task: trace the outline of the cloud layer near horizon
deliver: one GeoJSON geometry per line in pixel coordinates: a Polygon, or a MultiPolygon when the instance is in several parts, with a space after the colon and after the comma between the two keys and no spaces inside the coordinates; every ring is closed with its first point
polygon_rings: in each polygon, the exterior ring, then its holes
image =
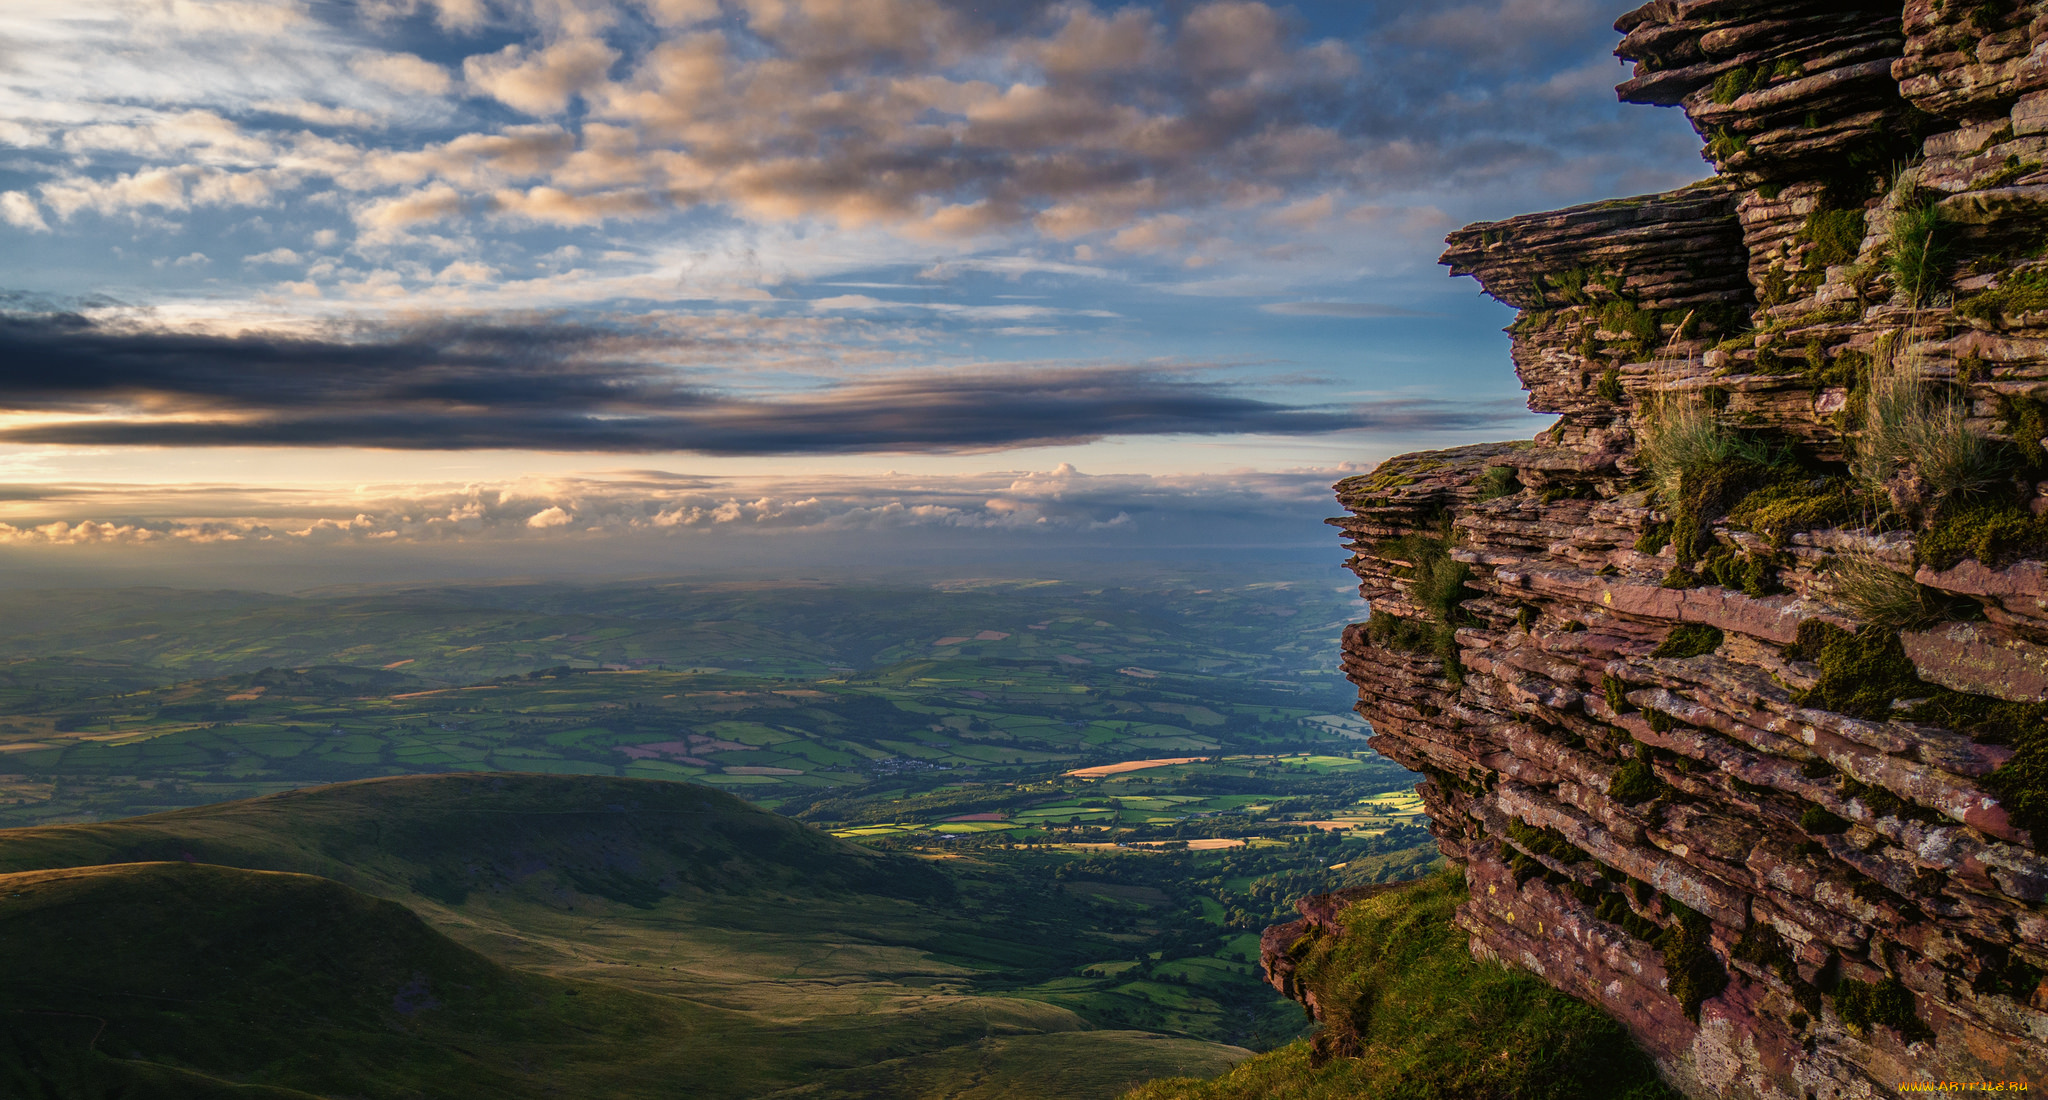
{"type": "Polygon", "coordinates": [[[920,529],[977,537],[1090,538],[1116,532],[1169,553],[1174,547],[1237,544],[1320,545],[1331,538],[1313,519],[1328,510],[1329,484],[1356,469],[1170,476],[1130,475],[1090,476],[1063,464],[1051,470],[943,476],[890,475],[872,478],[719,478],[658,471],[623,471],[597,477],[522,480],[496,484],[368,487],[342,492],[298,488],[16,485],[0,503],[0,546],[20,548],[84,546],[262,544],[313,546],[458,545],[540,541],[583,545],[621,535],[692,542],[773,536],[851,537],[920,529]],[[40,519],[51,514],[94,515],[95,519],[40,519]]]}
{"type": "Polygon", "coordinates": [[[905,452],[965,453],[1121,436],[1249,434],[1293,435],[1373,428],[1406,431],[1472,429],[1508,421],[1511,409],[1410,400],[1314,408],[1261,399],[1179,364],[987,366],[939,372],[867,374],[775,396],[737,394],[690,381],[690,369],[725,357],[719,341],[640,326],[601,326],[554,318],[455,320],[289,336],[261,333],[225,335],[102,323],[75,313],[0,313],[0,409],[59,417],[0,429],[0,444],[195,446],[332,446],[435,450],[502,449],[764,455],[905,452]]]}

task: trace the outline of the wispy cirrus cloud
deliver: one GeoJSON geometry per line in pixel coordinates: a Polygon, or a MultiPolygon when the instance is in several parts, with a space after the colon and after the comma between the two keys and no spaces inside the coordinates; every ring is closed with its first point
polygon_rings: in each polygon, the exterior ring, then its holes
{"type": "Polygon", "coordinates": [[[1263,304],[1259,307],[1262,312],[1286,316],[1311,316],[1349,318],[1424,318],[1442,315],[1383,303],[1338,301],[1293,301],[1263,304]]]}

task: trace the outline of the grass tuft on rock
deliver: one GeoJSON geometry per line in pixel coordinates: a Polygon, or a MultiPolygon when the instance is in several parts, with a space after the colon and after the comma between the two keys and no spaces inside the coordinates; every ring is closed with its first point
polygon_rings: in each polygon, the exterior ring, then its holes
{"type": "Polygon", "coordinates": [[[1658,1080],[1651,1062],[1612,1018],[1525,973],[1471,957],[1467,934],[1453,923],[1454,910],[1468,895],[1461,873],[1447,872],[1354,903],[1343,913],[1343,937],[1316,936],[1306,944],[1296,977],[1316,993],[1329,1018],[1321,1035],[1251,1058],[1214,1080],[1180,1078],[1153,1082],[1126,1094],[1125,1100],[1346,1100],[1356,1097],[1394,1097],[1411,1100],[1677,1100],[1678,1094],[1658,1080]]]}
{"type": "Polygon", "coordinates": [[[1522,487],[1517,477],[1515,468],[1508,466],[1490,466],[1475,484],[1477,491],[1474,503],[1481,503],[1511,495],[1520,491],[1522,487]]]}
{"type": "Polygon", "coordinates": [[[1396,563],[1396,575],[1410,582],[1407,594],[1425,612],[1426,620],[1407,620],[1375,609],[1367,624],[1367,637],[1373,644],[1405,652],[1433,654],[1443,660],[1445,675],[1455,685],[1462,685],[1464,676],[1457,652],[1455,635],[1463,601],[1474,594],[1465,586],[1470,576],[1469,566],[1450,557],[1451,534],[1447,525],[1440,535],[1417,533],[1385,541],[1374,549],[1375,556],[1396,563]]]}
{"type": "Polygon", "coordinates": [[[1852,465],[1857,476],[1898,515],[1916,523],[1935,518],[1966,501],[1978,498],[2008,481],[2008,453],[1987,435],[1970,424],[1968,406],[1959,396],[1937,396],[1918,355],[1896,353],[1888,343],[1877,357],[1865,383],[1861,414],[1861,433],[1855,445],[1852,465]]]}
{"type": "Polygon", "coordinates": [[[1679,566],[1690,567],[1712,545],[1711,525],[1732,506],[1759,489],[1783,478],[1788,462],[1785,453],[1723,426],[1709,400],[1699,396],[1667,395],[1651,405],[1640,434],[1639,457],[1653,487],[1670,516],[1672,545],[1679,566]]]}
{"type": "Polygon", "coordinates": [[[1888,261],[1894,284],[1909,305],[1918,305],[1947,284],[1953,243],[1953,231],[1940,212],[1934,196],[1919,193],[1912,173],[1904,173],[1900,180],[1902,197],[1890,220],[1888,261]]]}
{"type": "Polygon", "coordinates": [[[1891,568],[1873,555],[1846,552],[1836,559],[1828,575],[1836,600],[1862,623],[1888,630],[1914,630],[1944,622],[1976,617],[1974,603],[1953,598],[1918,584],[1914,579],[1891,568]]]}

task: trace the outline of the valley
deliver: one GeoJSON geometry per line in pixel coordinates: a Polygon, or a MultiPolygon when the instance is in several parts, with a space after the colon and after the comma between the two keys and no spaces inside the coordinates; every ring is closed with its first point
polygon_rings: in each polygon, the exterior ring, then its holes
{"type": "MultiPolygon", "coordinates": [[[[0,821],[0,873],[23,894],[0,912],[24,946],[54,960],[149,935],[119,923],[155,919],[133,894],[222,899],[195,912],[190,936],[225,944],[260,911],[296,912],[295,890],[339,888],[368,912],[416,916],[439,939],[364,1019],[410,1036],[366,1082],[363,1095],[408,1095],[405,1076],[520,1047],[521,1029],[562,1028],[583,1036],[516,1081],[479,1077],[479,1096],[565,1089],[631,1096],[598,1068],[730,1081],[730,1096],[1106,1096],[1151,1077],[1209,1073],[1303,1033],[1301,1010],[1259,979],[1257,934],[1307,892],[1416,877],[1437,862],[1408,773],[1367,750],[1327,656],[1349,593],[1292,578],[1266,585],[1128,588],[1011,582],[885,590],[808,585],[421,588],[294,597],[147,592],[81,594],[89,613],[63,618],[16,606],[0,633],[0,821]],[[464,1008],[472,1030],[437,1028],[460,1013],[391,1016],[415,970],[438,1005],[443,985],[478,986],[463,967],[483,967],[548,1004],[603,997],[621,1026],[486,1007],[464,1008]],[[711,1048],[765,1054],[733,1070],[711,1048]],[[86,905],[95,921],[39,925],[86,905]]],[[[28,1034],[53,1034],[13,1059],[107,1081],[182,1071],[319,1094],[320,1075],[160,1052],[196,1049],[113,992],[66,994],[21,960],[11,1003],[36,1005],[28,1034]],[[71,1033],[85,1018],[159,1043],[107,1048],[71,1033]]],[[[310,969],[384,973],[342,951],[310,969]]],[[[223,990],[180,1018],[243,1003],[223,990]]]]}

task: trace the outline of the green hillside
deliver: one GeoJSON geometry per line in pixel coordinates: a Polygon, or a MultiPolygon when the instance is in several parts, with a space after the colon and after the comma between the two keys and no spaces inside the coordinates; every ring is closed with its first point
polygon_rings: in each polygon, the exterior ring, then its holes
{"type": "Polygon", "coordinates": [[[644,909],[668,898],[788,893],[820,896],[855,893],[902,899],[942,898],[952,887],[944,875],[913,860],[872,852],[703,786],[629,779],[516,774],[445,774],[350,782],[100,824],[38,827],[0,831],[0,872],[151,860],[180,860],[323,875],[378,894],[399,889],[454,907],[475,893],[569,910],[582,898],[604,899],[644,909]]]}
{"type": "Polygon", "coordinates": [[[1216,1072],[1247,1052],[1219,1044],[1099,1030],[1068,1009],[996,991],[1087,951],[1081,911],[1050,905],[1050,918],[984,923],[973,883],[910,857],[870,851],[703,787],[600,777],[462,774],[358,782],[111,823],[0,831],[0,1000],[34,1026],[7,1063],[17,1078],[73,1081],[49,1096],[145,1095],[216,1076],[319,1093],[397,1097],[447,1074],[475,1086],[473,1095],[750,1096],[828,1084],[821,1096],[895,1095],[904,1081],[920,1081],[944,1095],[1099,1097],[1159,1073],[1216,1072]],[[513,1077],[470,1071],[470,1062],[528,1066],[513,1077]],[[109,1022],[98,1042],[79,1030],[99,1018],[109,1022]],[[1007,1080],[1012,1091],[961,1092],[1007,1080]]]}
{"type": "MultiPolygon", "coordinates": [[[[55,1071],[78,1085],[119,1080],[141,1062],[225,1080],[367,1097],[454,1096],[744,1097],[775,1090],[816,1072],[865,1062],[856,1045],[876,1037],[851,1028],[767,1022],[741,1013],[594,983],[553,979],[501,966],[435,932],[409,910],[317,877],[181,863],[132,864],[0,875],[0,992],[17,1045],[13,1089],[34,1095],[25,1082],[55,1071]]],[[[981,1019],[958,1018],[927,1036],[934,1046],[970,1042],[994,1033],[1079,1026],[1057,1013],[996,1008],[981,1019]]]]}

